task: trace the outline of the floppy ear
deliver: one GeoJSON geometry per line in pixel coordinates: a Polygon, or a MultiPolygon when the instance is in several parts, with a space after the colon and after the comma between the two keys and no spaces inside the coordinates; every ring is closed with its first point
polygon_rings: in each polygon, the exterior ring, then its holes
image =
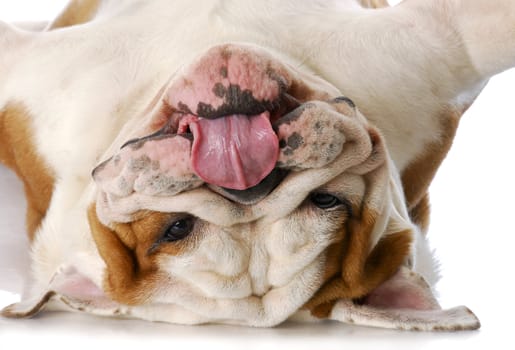
{"type": "Polygon", "coordinates": [[[8,306],[1,311],[1,316],[12,318],[26,318],[34,316],[46,308],[57,310],[71,310],[101,315],[120,315],[125,312],[124,307],[108,298],[101,289],[93,281],[82,274],[73,266],[62,266],[54,275],[49,284],[48,289],[38,296],[23,300],[19,302],[8,306]]]}
{"type": "Polygon", "coordinates": [[[394,329],[424,331],[445,331],[472,330],[480,328],[480,322],[471,310],[464,306],[443,310],[435,299],[429,286],[421,276],[405,267],[401,268],[395,275],[375,289],[359,303],[352,300],[338,300],[332,308],[328,317],[331,319],[353,324],[394,329]]]}
{"type": "Polygon", "coordinates": [[[329,247],[326,253],[326,282],[305,306],[316,317],[332,319],[355,324],[410,330],[444,330],[475,329],[479,327],[479,322],[473,313],[465,307],[442,311],[430,287],[421,276],[411,270],[415,255],[413,242],[420,233],[410,220],[407,211],[399,177],[389,158],[381,136],[378,132],[371,128],[369,132],[374,149],[371,158],[350,171],[363,177],[368,187],[364,197],[359,204],[353,205],[353,213],[342,229],[341,240],[329,247]],[[374,159],[384,159],[384,162],[374,162],[374,159]]]}
{"type": "Polygon", "coordinates": [[[101,315],[126,315],[131,305],[138,304],[146,300],[156,280],[157,274],[153,265],[141,259],[141,252],[137,251],[137,239],[128,225],[122,224],[114,230],[100,223],[95,212],[95,205],[89,208],[88,215],[91,231],[100,254],[105,263],[105,267],[102,285],[98,285],[72,265],[63,265],[55,273],[45,291],[39,295],[11,305],[2,310],[2,316],[16,318],[32,317],[46,308],[56,310],[72,310],[101,315]]]}

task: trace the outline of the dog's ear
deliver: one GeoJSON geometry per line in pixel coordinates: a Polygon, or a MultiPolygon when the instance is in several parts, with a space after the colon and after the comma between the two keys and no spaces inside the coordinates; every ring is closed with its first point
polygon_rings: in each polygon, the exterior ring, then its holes
{"type": "Polygon", "coordinates": [[[71,310],[101,315],[118,315],[123,313],[123,309],[121,305],[108,298],[100,287],[96,285],[93,281],[77,270],[74,266],[66,265],[59,268],[52,278],[46,290],[39,295],[32,298],[24,299],[19,302],[8,306],[1,311],[2,316],[10,318],[26,318],[33,317],[41,311],[46,308],[57,310],[71,310]]]}
{"type": "Polygon", "coordinates": [[[330,246],[326,253],[326,268],[325,283],[309,302],[305,306],[314,316],[358,324],[382,327],[415,330],[443,330],[474,329],[479,327],[479,322],[472,312],[464,307],[446,310],[441,309],[430,287],[420,275],[412,271],[417,248],[416,239],[423,239],[417,227],[412,224],[407,211],[399,177],[389,157],[381,135],[371,127],[369,133],[373,146],[373,150],[369,159],[349,171],[362,177],[367,186],[364,196],[359,202],[353,202],[352,214],[342,228],[339,241],[330,246]]]}
{"type": "Polygon", "coordinates": [[[464,306],[460,306],[449,309],[442,309],[433,295],[432,290],[423,277],[406,267],[401,267],[395,275],[382,284],[361,300],[338,300],[331,309],[328,318],[346,323],[369,326],[405,330],[428,331],[445,331],[472,330],[480,328],[480,322],[471,310],[464,306]]]}
{"type": "MultiPolygon", "coordinates": [[[[104,225],[99,221],[93,204],[88,211],[88,217],[91,231],[99,252],[106,266],[98,266],[98,269],[103,270],[103,280],[95,283],[73,265],[64,265],[57,270],[46,289],[37,296],[11,305],[2,310],[2,316],[14,318],[32,317],[45,308],[61,310],[72,310],[101,315],[123,315],[133,305],[144,302],[158,280],[156,269],[151,258],[147,256],[148,246],[153,240],[145,242],[145,237],[136,237],[128,224],[120,224],[115,228],[111,228],[104,225]]],[[[163,220],[159,214],[149,215],[145,222],[138,222],[153,232],[151,221],[155,227],[159,227],[163,220]]]]}

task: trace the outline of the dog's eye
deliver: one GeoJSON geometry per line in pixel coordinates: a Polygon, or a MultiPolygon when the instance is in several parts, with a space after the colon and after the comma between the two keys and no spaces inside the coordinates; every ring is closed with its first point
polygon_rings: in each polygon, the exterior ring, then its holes
{"type": "Polygon", "coordinates": [[[172,242],[177,241],[183,239],[189,235],[193,229],[194,225],[194,217],[188,216],[174,222],[167,228],[164,235],[160,241],[168,242],[172,242]]]}
{"type": "Polygon", "coordinates": [[[328,193],[313,193],[310,198],[312,203],[319,208],[324,209],[329,209],[338,206],[338,205],[342,204],[342,201],[337,197],[328,193]]]}

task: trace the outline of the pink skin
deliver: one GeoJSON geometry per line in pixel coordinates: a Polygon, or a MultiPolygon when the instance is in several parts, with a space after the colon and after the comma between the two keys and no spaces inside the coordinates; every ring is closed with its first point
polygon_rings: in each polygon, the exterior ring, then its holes
{"type": "Polygon", "coordinates": [[[264,101],[274,101],[279,97],[280,89],[276,78],[272,79],[269,73],[274,71],[274,76],[281,77],[282,82],[286,87],[290,83],[284,78],[289,75],[281,66],[274,64],[272,60],[262,53],[257,54],[253,51],[245,50],[234,46],[226,45],[211,49],[186,71],[183,78],[174,83],[167,92],[168,104],[181,111],[181,105],[186,105],[192,113],[197,114],[197,108],[199,101],[209,105],[215,109],[219,107],[225,102],[223,97],[217,96],[213,90],[217,84],[221,84],[227,89],[231,84],[238,85],[242,91],[247,90],[251,91],[254,99],[264,101]]]}
{"type": "Polygon", "coordinates": [[[194,137],[191,161],[196,174],[207,182],[222,187],[243,190],[255,186],[274,169],[278,156],[278,140],[272,129],[269,119],[269,113],[265,112],[259,115],[249,117],[244,115],[235,115],[214,120],[201,119],[196,123],[191,125],[194,137]]]}
{"type": "MultiPolygon", "coordinates": [[[[191,140],[179,136],[171,136],[164,138],[159,138],[142,141],[142,145],[137,144],[124,147],[118,155],[104,165],[99,166],[95,174],[95,180],[106,191],[120,196],[127,195],[134,191],[150,194],[162,194],[169,195],[201,185],[204,181],[197,177],[198,171],[194,169],[191,140]],[[172,190],[164,185],[156,187],[155,181],[150,180],[159,175],[167,180],[172,179],[176,185],[172,190]],[[143,157],[150,159],[150,164],[134,172],[134,166],[143,157]]],[[[301,113],[294,119],[279,124],[277,136],[274,134],[275,141],[284,140],[282,148],[277,151],[279,155],[267,154],[260,148],[251,154],[257,157],[270,157],[279,160],[269,163],[275,166],[286,169],[297,170],[322,167],[333,161],[341,152],[346,139],[343,128],[342,115],[336,112],[333,107],[327,104],[302,106],[301,113]],[[291,136],[297,142],[291,142],[291,136]]],[[[200,118],[191,115],[183,118],[179,126],[180,132],[192,131],[196,133],[200,118]]],[[[207,169],[215,172],[220,171],[222,175],[226,173],[227,166],[235,166],[231,162],[224,164],[224,157],[220,158],[215,149],[213,162],[218,165],[207,169]]],[[[210,156],[208,151],[196,154],[201,154],[210,156]]],[[[267,145],[274,141],[262,141],[267,145]]],[[[265,133],[263,137],[268,137],[269,133],[265,133]]],[[[272,170],[265,169],[264,174],[272,170]]],[[[203,138],[198,133],[196,138],[203,138]]],[[[215,179],[221,175],[214,174],[215,179]]],[[[268,151],[275,152],[273,148],[268,151]]],[[[204,144],[209,146],[210,142],[204,144]]],[[[232,138],[227,139],[232,142],[232,138]]]]}
{"type": "Polygon", "coordinates": [[[406,272],[400,271],[390,279],[385,282],[368,295],[364,300],[365,304],[380,308],[427,310],[439,310],[440,306],[433,296],[429,286],[422,280],[420,276],[410,275],[406,275],[406,272]]]}
{"type": "Polygon", "coordinates": [[[163,127],[161,135],[142,139],[123,148],[113,160],[98,167],[95,173],[95,180],[108,192],[121,196],[129,195],[133,191],[149,194],[171,195],[200,185],[204,182],[231,189],[244,190],[259,184],[276,166],[296,170],[323,166],[336,158],[345,140],[337,114],[329,105],[324,107],[304,105],[297,118],[278,125],[277,134],[273,131],[269,112],[250,112],[245,115],[238,113],[239,103],[250,111],[255,111],[254,106],[262,109],[262,104],[277,102],[283,92],[292,85],[291,75],[286,68],[261,51],[232,45],[226,45],[212,48],[187,70],[183,76],[172,83],[165,95],[167,108],[160,109],[149,124],[158,129],[148,130],[152,134],[163,127]],[[197,107],[201,103],[214,110],[221,106],[229,111],[215,119],[207,119],[197,114],[197,107]],[[188,134],[193,132],[193,140],[171,134],[188,134]],[[225,96],[226,90],[231,84],[233,96],[225,96]],[[279,150],[279,140],[288,146],[279,150]],[[322,133],[317,124],[323,125],[326,129],[322,133]]]}
{"type": "Polygon", "coordinates": [[[177,131],[177,134],[184,134],[189,132],[190,125],[198,122],[199,118],[197,116],[191,115],[187,115],[183,117],[182,117],[179,123],[177,131]]]}
{"type": "Polygon", "coordinates": [[[324,108],[311,104],[305,104],[299,117],[287,122],[280,123],[277,129],[277,136],[282,142],[282,147],[278,161],[281,167],[296,169],[321,168],[331,162],[341,153],[345,138],[342,121],[339,114],[328,105],[324,108]]]}
{"type": "Polygon", "coordinates": [[[166,175],[178,178],[186,178],[191,176],[192,172],[189,160],[191,145],[190,141],[182,137],[174,137],[158,141],[150,141],[141,149],[136,152],[136,154],[141,153],[142,155],[146,155],[152,160],[159,162],[159,169],[166,169],[166,175]],[[169,156],[173,151],[173,157],[169,156]]]}
{"type": "Polygon", "coordinates": [[[148,140],[141,144],[128,145],[121,150],[118,155],[96,169],[94,173],[95,181],[107,191],[119,196],[125,196],[135,191],[150,195],[163,194],[173,194],[202,184],[201,180],[197,177],[191,167],[190,157],[191,147],[191,141],[181,136],[177,136],[160,139],[148,140]]]}
{"type": "Polygon", "coordinates": [[[270,124],[268,112],[266,122],[262,117],[241,115],[234,111],[227,112],[227,106],[241,99],[237,96],[231,96],[234,100],[225,95],[230,87],[237,90],[239,94],[247,95],[242,100],[249,99],[257,102],[270,103],[277,100],[288,83],[282,76],[287,73],[281,68],[265,55],[228,45],[211,49],[188,69],[184,77],[172,84],[167,93],[168,103],[176,110],[189,113],[179,121],[178,133],[187,132],[188,126],[194,134],[194,139],[191,162],[196,174],[206,182],[222,187],[241,190],[255,186],[273,170],[278,156],[278,142],[270,124]],[[196,115],[209,117],[197,107],[202,103],[213,111],[225,105],[225,117],[216,119],[195,119],[196,115]]]}
{"type": "Polygon", "coordinates": [[[182,134],[192,132],[194,139],[191,152],[191,165],[197,175],[208,183],[215,183],[221,187],[243,190],[255,186],[272,171],[275,166],[278,156],[278,140],[272,129],[270,122],[270,116],[268,111],[256,116],[234,115],[213,120],[209,120],[191,115],[184,116],[179,122],[177,133],[182,134]]]}

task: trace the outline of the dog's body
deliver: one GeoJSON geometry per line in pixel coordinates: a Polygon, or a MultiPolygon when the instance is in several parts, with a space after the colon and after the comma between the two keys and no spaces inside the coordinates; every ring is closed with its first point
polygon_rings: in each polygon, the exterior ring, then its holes
{"type": "Polygon", "coordinates": [[[0,160],[15,170],[24,182],[28,205],[27,228],[33,239],[34,290],[26,300],[3,311],[8,316],[31,316],[50,300],[53,307],[181,323],[221,322],[271,327],[300,311],[322,318],[405,329],[445,329],[476,328],[480,325],[465,307],[441,312],[427,285],[409,270],[421,275],[432,285],[436,279],[435,268],[424,237],[428,220],[427,189],[450,146],[460,117],[491,76],[515,64],[515,21],[515,6],[509,1],[409,1],[394,8],[369,9],[362,6],[382,7],[382,1],[211,1],[193,5],[188,1],[91,1],[73,1],[44,33],[26,32],[0,23],[0,160]],[[279,154],[276,163],[258,157],[259,172],[244,165],[234,180],[203,164],[213,162],[198,133],[227,118],[208,114],[223,107],[233,123],[241,125],[240,115],[247,114],[251,127],[262,126],[267,138],[272,134],[262,116],[266,113],[279,139],[259,139],[262,153],[279,154]],[[170,164],[163,161],[162,149],[177,149],[170,164]],[[249,102],[230,105],[231,96],[249,97],[249,102]],[[280,180],[269,180],[270,167],[280,172],[280,180]],[[327,142],[310,149],[315,134],[327,142]],[[287,120],[270,117],[278,109],[289,116],[287,120]],[[392,290],[399,290],[401,297],[387,298],[392,290]],[[179,137],[182,128],[196,137],[179,137]],[[266,191],[256,184],[273,181],[266,191]],[[328,124],[325,133],[319,133],[320,123],[328,124]],[[264,101],[274,106],[261,110],[264,101]],[[507,22],[497,23],[501,13],[507,22]],[[176,122],[169,118],[179,112],[176,122]]]}

